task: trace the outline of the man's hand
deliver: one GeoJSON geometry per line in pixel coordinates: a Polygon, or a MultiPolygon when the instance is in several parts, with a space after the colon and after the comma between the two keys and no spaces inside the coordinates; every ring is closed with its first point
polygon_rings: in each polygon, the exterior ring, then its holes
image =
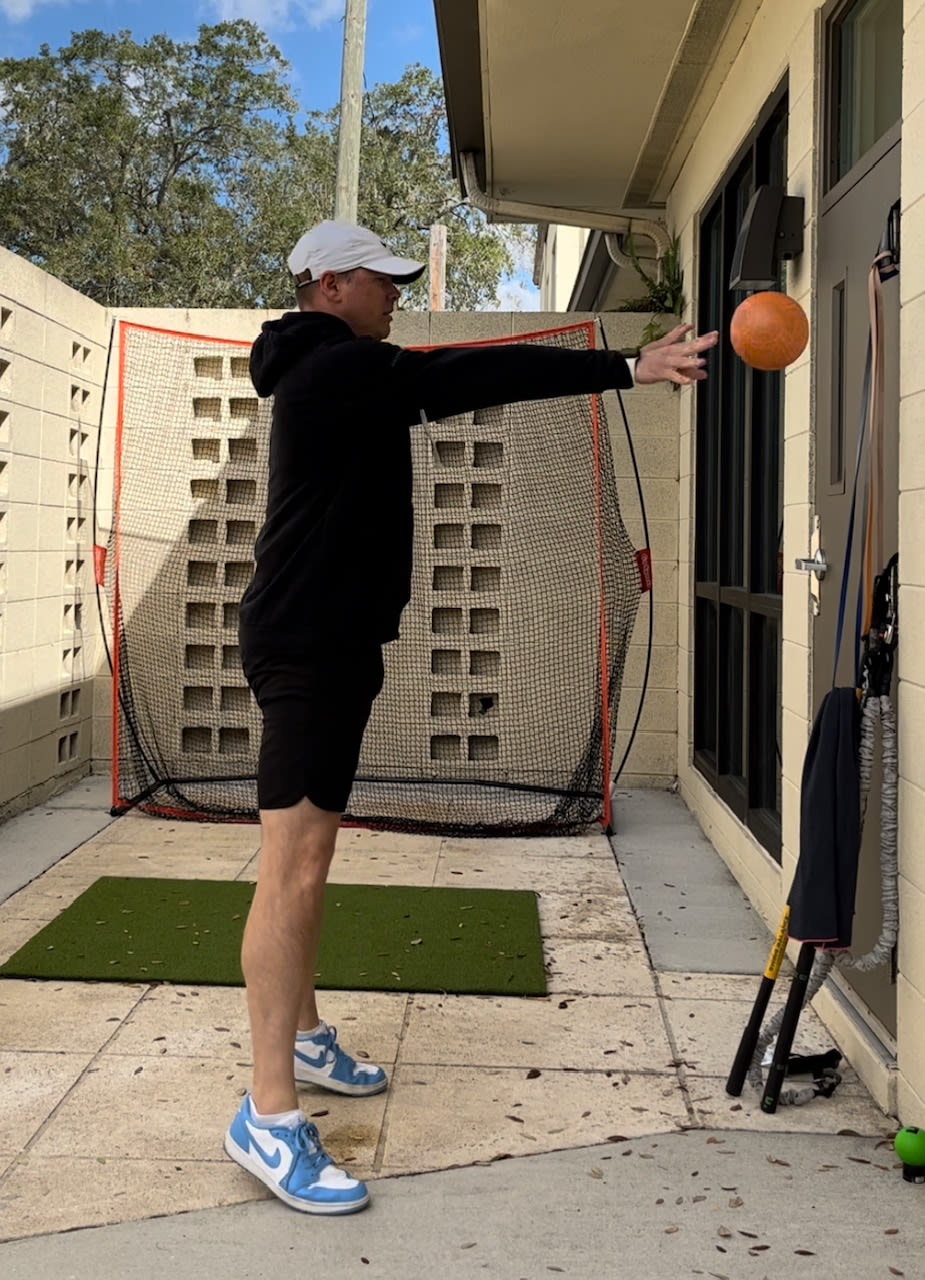
{"type": "Polygon", "coordinates": [[[704,368],[706,361],[701,354],[717,344],[719,335],[717,330],[692,340],[685,340],[693,325],[683,324],[677,326],[662,338],[641,348],[635,369],[635,380],[637,384],[644,385],[667,381],[685,385],[707,378],[704,368]]]}

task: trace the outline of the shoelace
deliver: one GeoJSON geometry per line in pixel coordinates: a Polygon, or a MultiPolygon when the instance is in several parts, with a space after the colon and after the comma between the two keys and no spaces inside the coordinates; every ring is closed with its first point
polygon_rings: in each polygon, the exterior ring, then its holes
{"type": "Polygon", "coordinates": [[[315,1168],[319,1170],[333,1163],[331,1158],[324,1150],[317,1127],[310,1122],[304,1121],[296,1127],[294,1135],[294,1146],[299,1153],[299,1157],[307,1157],[309,1163],[315,1168]]]}
{"type": "Polygon", "coordinates": [[[335,1027],[329,1025],[326,1031],[315,1038],[317,1043],[324,1046],[326,1053],[326,1059],[328,1062],[333,1061],[336,1055],[335,1048],[337,1032],[335,1027]]]}
{"type": "MultiPolygon", "coordinates": [[[[336,1027],[328,1025],[326,1031],[314,1037],[314,1042],[325,1048],[327,1062],[333,1061],[337,1055],[337,1047],[336,1043],[337,1033],[336,1027]]],[[[351,1073],[354,1078],[363,1076],[369,1073],[369,1068],[364,1068],[354,1061],[351,1068],[351,1073]]],[[[349,1055],[340,1050],[343,1057],[350,1063],[349,1055]]]]}

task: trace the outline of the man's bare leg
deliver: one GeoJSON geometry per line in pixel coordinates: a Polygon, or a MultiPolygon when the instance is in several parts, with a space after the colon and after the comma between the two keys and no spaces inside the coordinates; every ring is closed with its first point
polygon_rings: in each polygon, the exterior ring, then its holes
{"type": "Polygon", "coordinates": [[[254,1062],[252,1097],[257,1111],[268,1115],[298,1108],[293,1069],[293,1046],[298,1025],[312,1029],[318,1021],[313,982],[306,994],[306,975],[313,975],[317,956],[325,884],[334,849],[341,814],[317,808],[306,798],[290,809],[261,811],[262,839],[257,886],[243,937],[242,966],[246,983],[254,1062]],[[300,1021],[313,1015],[314,1021],[300,1021]]]}

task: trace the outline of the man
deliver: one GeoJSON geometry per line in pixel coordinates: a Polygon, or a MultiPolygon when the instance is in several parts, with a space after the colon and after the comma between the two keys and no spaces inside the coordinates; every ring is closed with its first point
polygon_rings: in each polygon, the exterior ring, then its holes
{"type": "MultiPolygon", "coordinates": [[[[289,258],[300,309],[264,326],[251,351],[251,376],[258,395],[274,397],[266,520],[256,543],[256,574],[240,605],[240,636],[243,667],[264,717],[257,781],[262,837],[258,881],[241,948],[254,1053],[253,1083],[225,1137],[226,1152],[290,1206],[315,1214],[340,1214],[362,1209],[370,1200],[365,1184],[336,1169],[298,1104],[296,1083],[311,1083],[353,1096],[375,1094],[388,1086],[383,1069],[354,1062],[319,1015],[313,986],[323,894],[342,811],[346,808],[366,723],[383,680],[382,645],[395,639],[410,592],[413,521],[410,433],[414,424],[497,404],[630,387],[634,376],[622,355],[603,351],[578,352],[527,344],[407,351],[385,342],[402,285],[420,277],[423,265],[395,257],[373,233],[361,227],[324,221],[301,238],[289,258]]],[[[703,352],[716,343],[716,333],[684,342],[691,326],[679,326],[662,340],[643,349],[635,366],[636,383],[689,383],[705,377],[703,352]]]]}

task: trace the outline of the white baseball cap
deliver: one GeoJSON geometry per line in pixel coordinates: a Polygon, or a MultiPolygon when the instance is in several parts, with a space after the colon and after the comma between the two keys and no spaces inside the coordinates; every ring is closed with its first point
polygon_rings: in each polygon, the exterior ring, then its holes
{"type": "Polygon", "coordinates": [[[288,266],[294,276],[300,276],[309,271],[311,281],[318,280],[325,271],[344,272],[361,267],[388,275],[397,283],[409,283],[420,277],[426,266],[417,262],[396,257],[372,231],[360,226],[326,220],[317,225],[301,237],[288,258],[288,266]]]}

